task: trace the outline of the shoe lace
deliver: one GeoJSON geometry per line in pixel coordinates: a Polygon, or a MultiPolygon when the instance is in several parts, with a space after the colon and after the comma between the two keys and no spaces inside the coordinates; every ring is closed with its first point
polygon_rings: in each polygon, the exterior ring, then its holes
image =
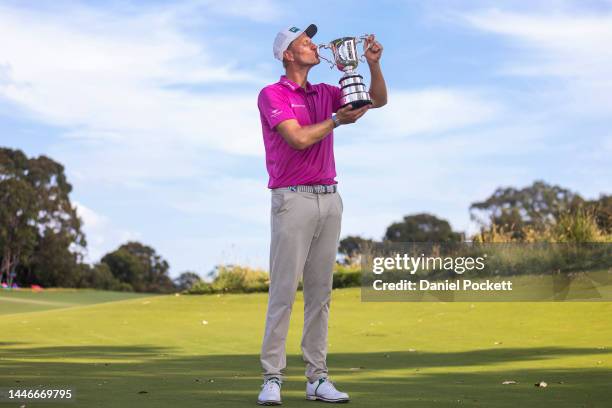
{"type": "Polygon", "coordinates": [[[326,382],[328,382],[332,388],[336,391],[337,391],[336,387],[335,386],[335,382],[331,380],[328,378],[326,378],[326,382]]]}
{"type": "Polygon", "coordinates": [[[322,382],[317,386],[317,390],[319,387],[319,386],[325,384],[323,383],[328,383],[331,388],[335,391],[338,392],[337,388],[335,386],[335,382],[326,377],[324,377],[322,382]]]}
{"type": "Polygon", "coordinates": [[[264,387],[268,390],[272,390],[275,383],[279,388],[281,387],[281,383],[279,379],[275,377],[271,377],[273,378],[266,379],[262,385],[261,387],[264,388],[264,387]]]}

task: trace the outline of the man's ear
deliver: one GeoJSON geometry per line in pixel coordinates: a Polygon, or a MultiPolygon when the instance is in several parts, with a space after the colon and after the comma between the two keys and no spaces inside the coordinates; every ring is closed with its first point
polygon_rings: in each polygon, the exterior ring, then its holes
{"type": "Polygon", "coordinates": [[[288,49],[283,52],[283,59],[288,62],[291,62],[295,60],[293,53],[289,50],[288,49]]]}

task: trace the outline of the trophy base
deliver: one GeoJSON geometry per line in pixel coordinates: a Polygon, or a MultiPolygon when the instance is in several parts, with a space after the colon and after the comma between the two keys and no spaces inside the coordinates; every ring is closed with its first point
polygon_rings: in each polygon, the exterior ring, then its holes
{"type": "Polygon", "coordinates": [[[341,106],[341,108],[345,108],[347,106],[351,105],[353,109],[357,109],[367,105],[371,105],[373,101],[369,100],[359,100],[357,101],[349,102],[341,106]]]}
{"type": "Polygon", "coordinates": [[[339,83],[342,91],[341,106],[343,108],[350,105],[355,109],[371,104],[370,96],[363,81],[363,77],[355,72],[353,71],[344,73],[346,74],[340,79],[339,83]]]}

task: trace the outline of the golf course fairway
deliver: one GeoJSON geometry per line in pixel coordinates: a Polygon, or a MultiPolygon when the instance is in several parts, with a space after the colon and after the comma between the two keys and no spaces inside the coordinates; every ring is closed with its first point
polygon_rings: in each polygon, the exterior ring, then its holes
{"type": "MultiPolygon", "coordinates": [[[[517,408],[540,407],[612,407],[612,302],[509,303],[361,303],[359,288],[334,290],[331,308],[328,363],[331,379],[351,395],[351,407],[500,407],[517,408]],[[546,388],[533,385],[545,381],[546,388]]],[[[254,407],[261,382],[259,355],[268,294],[134,296],[109,292],[79,291],[37,293],[1,291],[0,296],[0,388],[72,388],[77,400],[69,403],[27,402],[26,406],[109,407],[254,407]]],[[[305,401],[304,366],[300,354],[303,301],[301,291],[297,294],[287,344],[288,368],[282,391],[283,407],[320,406],[324,403],[305,401]]],[[[10,402],[1,405],[19,407],[22,403],[10,402]]]]}

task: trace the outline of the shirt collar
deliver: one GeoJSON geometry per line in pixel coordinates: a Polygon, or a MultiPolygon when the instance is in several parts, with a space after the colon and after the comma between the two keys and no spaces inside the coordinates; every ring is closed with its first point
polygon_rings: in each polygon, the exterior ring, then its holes
{"type": "MultiPolygon", "coordinates": [[[[295,91],[301,88],[298,84],[290,80],[284,75],[283,74],[280,78],[279,83],[292,90],[293,91],[295,91]]],[[[308,93],[316,93],[316,90],[307,80],[306,85],[305,92],[308,93]]]]}

